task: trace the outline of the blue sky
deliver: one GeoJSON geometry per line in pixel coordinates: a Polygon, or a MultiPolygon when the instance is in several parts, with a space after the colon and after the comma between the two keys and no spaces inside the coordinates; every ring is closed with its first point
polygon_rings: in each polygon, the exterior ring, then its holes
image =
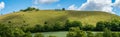
{"type": "Polygon", "coordinates": [[[120,2],[119,4],[120,0],[0,0],[0,9],[0,13],[5,14],[6,14],[10,13],[14,11],[18,11],[22,9],[24,9],[28,7],[34,7],[38,8],[42,10],[47,9],[55,9],[66,8],[68,10],[77,10],[92,11],[103,11],[108,12],[114,14],[120,15],[120,2]],[[2,1],[4,3],[4,7],[3,8],[3,4],[1,4],[2,1]]]}

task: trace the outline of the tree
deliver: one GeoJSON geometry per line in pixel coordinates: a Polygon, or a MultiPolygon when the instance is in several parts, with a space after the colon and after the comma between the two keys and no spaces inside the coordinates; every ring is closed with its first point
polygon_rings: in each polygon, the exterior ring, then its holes
{"type": "Polygon", "coordinates": [[[44,27],[39,24],[36,24],[34,30],[35,32],[39,32],[43,31],[44,28],[42,28],[44,27]]]}
{"type": "Polygon", "coordinates": [[[25,34],[21,29],[10,26],[9,25],[1,24],[0,27],[0,33],[1,37],[21,37],[25,34]]]}
{"type": "Polygon", "coordinates": [[[53,26],[55,31],[61,30],[65,27],[61,24],[63,23],[58,21],[54,23],[56,24],[53,26]]]}
{"type": "Polygon", "coordinates": [[[31,32],[28,32],[24,34],[23,37],[32,37],[32,36],[31,32]]]}
{"type": "Polygon", "coordinates": [[[41,33],[37,33],[33,36],[36,37],[44,37],[41,33]]]}
{"type": "Polygon", "coordinates": [[[65,8],[62,8],[63,11],[65,11],[65,8]]]}
{"type": "Polygon", "coordinates": [[[81,28],[82,27],[82,23],[78,21],[76,21],[70,22],[68,19],[65,24],[66,26],[65,27],[67,30],[71,27],[77,27],[81,28]]]}
{"type": "Polygon", "coordinates": [[[39,9],[32,7],[28,7],[27,9],[21,10],[20,11],[26,12],[27,11],[31,11],[36,10],[34,11],[39,11],[39,9]]]}
{"type": "Polygon", "coordinates": [[[74,32],[68,32],[67,35],[67,37],[76,37],[76,33],[74,32]]]}
{"type": "Polygon", "coordinates": [[[79,27],[75,27],[71,28],[67,35],[67,37],[86,37],[86,33],[78,28],[79,27]]]}
{"type": "Polygon", "coordinates": [[[110,30],[107,28],[104,29],[103,37],[112,37],[112,33],[111,30],[110,30]]]}
{"type": "Polygon", "coordinates": [[[105,27],[104,22],[102,21],[98,22],[97,21],[96,28],[97,31],[102,31],[105,27]]]}
{"type": "Polygon", "coordinates": [[[87,24],[83,27],[81,28],[86,31],[90,31],[94,30],[94,26],[89,24],[87,24]]]}

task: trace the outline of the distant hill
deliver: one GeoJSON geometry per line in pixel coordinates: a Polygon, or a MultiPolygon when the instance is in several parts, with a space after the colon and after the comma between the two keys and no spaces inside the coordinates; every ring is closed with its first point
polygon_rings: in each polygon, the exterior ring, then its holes
{"type": "Polygon", "coordinates": [[[119,19],[120,17],[120,16],[119,16],[105,12],[97,11],[62,11],[48,10],[40,10],[38,11],[28,11],[24,12],[20,11],[18,12],[7,14],[0,16],[0,23],[6,23],[10,22],[11,23],[15,25],[13,26],[20,26],[24,24],[24,23],[30,25],[28,26],[33,26],[37,24],[44,25],[45,21],[46,22],[50,24],[53,24],[57,21],[65,22],[65,20],[69,19],[71,21],[80,21],[84,24],[82,25],[89,24],[94,25],[97,23],[95,22],[102,21],[107,21],[111,20],[115,18],[119,19]]]}

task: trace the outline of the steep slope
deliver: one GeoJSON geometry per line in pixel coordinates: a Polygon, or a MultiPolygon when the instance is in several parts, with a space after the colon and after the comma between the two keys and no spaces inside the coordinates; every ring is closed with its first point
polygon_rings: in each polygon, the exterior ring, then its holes
{"type": "Polygon", "coordinates": [[[69,19],[71,21],[75,21],[73,20],[80,21],[85,25],[86,24],[90,24],[94,25],[97,23],[95,22],[102,21],[108,21],[112,19],[113,18],[118,18],[119,20],[119,16],[112,14],[104,12],[96,11],[61,11],[47,10],[41,10],[39,11],[33,11],[21,12],[17,12],[4,15],[0,16],[0,23],[6,23],[4,24],[9,23],[11,23],[15,25],[16,26],[22,26],[24,24],[28,24],[29,26],[33,26],[37,24],[44,25],[45,21],[46,22],[52,25],[53,24],[57,21],[62,21],[64,24],[65,20],[69,19]]]}

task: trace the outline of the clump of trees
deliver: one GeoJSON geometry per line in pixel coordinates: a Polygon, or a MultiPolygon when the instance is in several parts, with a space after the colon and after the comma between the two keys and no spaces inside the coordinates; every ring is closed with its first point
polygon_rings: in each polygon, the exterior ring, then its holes
{"type": "Polygon", "coordinates": [[[55,11],[65,11],[65,8],[61,8],[63,9],[55,9],[55,11]]]}
{"type": "Polygon", "coordinates": [[[21,10],[19,10],[24,12],[29,11],[34,11],[32,10],[36,11],[39,11],[39,9],[32,7],[28,7],[27,9],[21,10]]]}
{"type": "Polygon", "coordinates": [[[2,24],[0,24],[0,33],[1,37],[21,37],[25,34],[21,29],[12,27],[8,25],[2,24]]]}
{"type": "Polygon", "coordinates": [[[79,27],[71,27],[67,35],[67,37],[86,37],[86,35],[85,31],[80,30],[79,27]]]}
{"type": "Polygon", "coordinates": [[[113,31],[120,31],[120,21],[118,20],[114,20],[110,21],[103,21],[97,22],[96,27],[96,31],[103,31],[104,28],[107,28],[113,31]]]}
{"type": "Polygon", "coordinates": [[[77,27],[71,27],[69,31],[66,35],[68,35],[65,37],[120,37],[119,35],[120,33],[113,32],[109,29],[108,28],[104,28],[102,34],[101,32],[95,33],[94,34],[90,31],[86,31],[86,32],[82,30],[81,30],[77,27]]]}

